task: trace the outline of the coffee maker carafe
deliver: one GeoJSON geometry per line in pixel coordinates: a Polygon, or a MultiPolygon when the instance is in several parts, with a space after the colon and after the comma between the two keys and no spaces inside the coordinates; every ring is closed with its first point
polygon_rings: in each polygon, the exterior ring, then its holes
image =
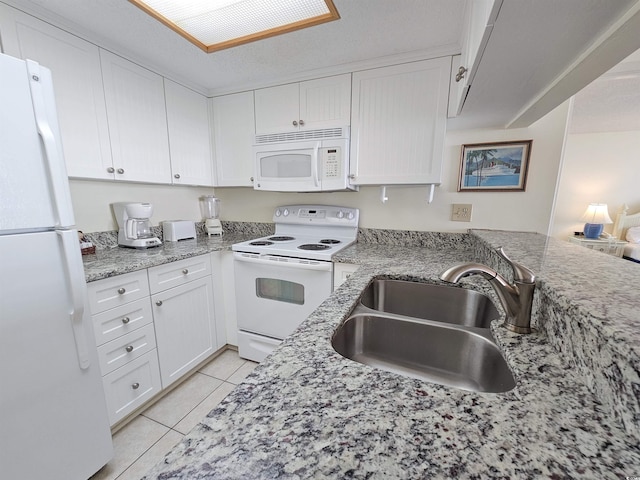
{"type": "Polygon", "coordinates": [[[208,235],[221,235],[223,234],[221,222],[219,219],[219,199],[212,195],[205,195],[200,198],[200,204],[201,212],[205,222],[205,227],[208,235]]]}
{"type": "Polygon", "coordinates": [[[150,218],[153,212],[153,206],[149,203],[128,203],[122,202],[112,204],[119,230],[118,233],[118,244],[123,247],[144,249],[161,245],[162,242],[153,234],[150,218]]]}

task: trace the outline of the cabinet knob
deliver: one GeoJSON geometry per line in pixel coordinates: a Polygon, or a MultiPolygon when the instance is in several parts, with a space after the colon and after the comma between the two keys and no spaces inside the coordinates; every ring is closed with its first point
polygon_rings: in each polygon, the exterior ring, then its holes
{"type": "Polygon", "coordinates": [[[303,119],[299,120],[299,124],[300,126],[304,126],[304,124],[305,124],[303,120],[301,120],[303,119]]]}
{"type": "Polygon", "coordinates": [[[298,126],[298,122],[295,120],[292,122],[293,126],[298,126]]]}
{"type": "Polygon", "coordinates": [[[189,273],[188,268],[187,270],[186,268],[182,270],[182,273],[186,275],[189,273]]]}
{"type": "Polygon", "coordinates": [[[129,317],[126,317],[122,318],[122,323],[124,324],[128,324],[130,322],[130,318],[129,317]]]}
{"type": "Polygon", "coordinates": [[[132,389],[136,390],[137,389],[141,386],[140,385],[138,382],[136,382],[131,385],[132,389]]]}
{"type": "Polygon", "coordinates": [[[124,169],[120,168],[118,168],[117,171],[118,174],[124,174],[124,169]]]}
{"type": "Polygon", "coordinates": [[[125,349],[128,353],[132,352],[134,348],[132,345],[128,345],[125,349]]]}
{"type": "Polygon", "coordinates": [[[253,182],[254,182],[254,177],[252,177],[254,176],[250,177],[250,181],[253,182]]]}
{"type": "Polygon", "coordinates": [[[122,287],[117,290],[117,293],[121,295],[125,293],[126,292],[125,288],[122,287]]]}
{"type": "Polygon", "coordinates": [[[467,70],[464,66],[460,66],[458,71],[455,77],[455,81],[458,82],[460,82],[464,77],[464,76],[467,71],[467,70]]]}
{"type": "Polygon", "coordinates": [[[180,174],[176,174],[175,173],[174,178],[179,179],[180,179],[180,174]]]}
{"type": "Polygon", "coordinates": [[[114,173],[115,171],[116,170],[112,167],[108,167],[107,170],[108,173],[114,173]]]}
{"type": "Polygon", "coordinates": [[[156,300],[156,305],[159,306],[160,306],[164,303],[160,300],[158,300],[157,302],[156,300]]]}
{"type": "Polygon", "coordinates": [[[348,178],[351,180],[354,180],[355,178],[355,174],[349,174],[348,178]]]}

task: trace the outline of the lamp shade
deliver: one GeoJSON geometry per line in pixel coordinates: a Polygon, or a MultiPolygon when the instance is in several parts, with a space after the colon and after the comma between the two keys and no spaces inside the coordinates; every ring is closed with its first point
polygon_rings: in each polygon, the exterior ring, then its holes
{"type": "Polygon", "coordinates": [[[608,214],[607,204],[601,204],[592,203],[588,207],[581,219],[583,221],[587,223],[594,224],[612,224],[613,222],[608,214]]]}
{"type": "Polygon", "coordinates": [[[586,238],[591,239],[598,239],[602,233],[604,224],[609,224],[613,223],[608,214],[607,205],[605,204],[594,204],[589,205],[581,220],[586,222],[583,231],[586,238]]]}

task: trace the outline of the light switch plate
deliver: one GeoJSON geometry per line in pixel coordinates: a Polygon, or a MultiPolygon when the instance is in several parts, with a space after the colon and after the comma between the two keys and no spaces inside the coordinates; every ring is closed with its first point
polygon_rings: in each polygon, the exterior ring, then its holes
{"type": "Polygon", "coordinates": [[[452,211],[451,220],[454,221],[470,222],[472,213],[472,204],[452,204],[452,211]]]}

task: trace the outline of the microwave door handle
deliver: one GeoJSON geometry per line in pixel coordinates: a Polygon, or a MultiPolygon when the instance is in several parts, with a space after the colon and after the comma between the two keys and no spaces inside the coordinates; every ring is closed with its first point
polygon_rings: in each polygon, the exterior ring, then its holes
{"type": "Polygon", "coordinates": [[[318,172],[321,163],[319,159],[319,153],[320,141],[315,144],[314,150],[314,154],[313,158],[315,159],[315,168],[312,168],[312,174],[313,178],[314,186],[318,188],[319,187],[318,182],[318,172]]]}

